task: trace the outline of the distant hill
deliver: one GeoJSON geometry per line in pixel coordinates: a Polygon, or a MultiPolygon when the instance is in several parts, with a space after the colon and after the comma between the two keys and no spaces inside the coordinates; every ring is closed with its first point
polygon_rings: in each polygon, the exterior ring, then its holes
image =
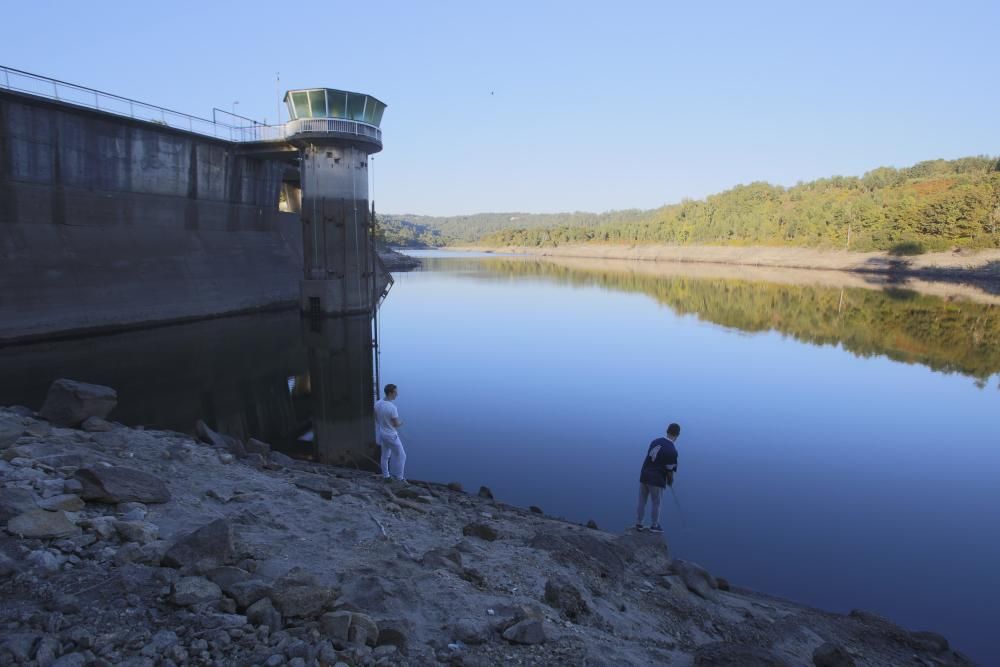
{"type": "Polygon", "coordinates": [[[981,156],[949,160],[930,160],[907,168],[879,167],[859,177],[836,176],[785,187],[759,182],[741,185],[700,200],[688,200],[651,210],[633,209],[596,214],[579,212],[551,214],[493,213],[443,217],[394,215],[384,216],[387,231],[402,241],[414,241],[432,246],[463,243],[497,246],[550,246],[568,243],[642,243],[764,245],[845,248],[853,250],[889,250],[904,254],[952,247],[1000,247],[1000,161],[996,157],[981,156]]]}

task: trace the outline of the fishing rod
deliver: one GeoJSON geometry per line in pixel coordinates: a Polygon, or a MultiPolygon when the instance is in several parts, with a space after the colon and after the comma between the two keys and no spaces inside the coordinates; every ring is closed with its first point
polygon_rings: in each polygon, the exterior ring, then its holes
{"type": "Polygon", "coordinates": [[[678,511],[678,515],[680,516],[682,526],[686,527],[686,522],[684,516],[678,497],[672,483],[669,487],[676,507],[678,511]]]}

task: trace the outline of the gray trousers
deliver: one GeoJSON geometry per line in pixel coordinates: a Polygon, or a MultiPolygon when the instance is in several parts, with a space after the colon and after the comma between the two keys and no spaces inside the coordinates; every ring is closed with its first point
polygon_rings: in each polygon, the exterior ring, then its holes
{"type": "Polygon", "coordinates": [[[664,489],[660,487],[640,483],[639,497],[636,518],[636,524],[642,524],[645,511],[647,498],[651,499],[651,525],[659,525],[662,494],[664,489]]]}

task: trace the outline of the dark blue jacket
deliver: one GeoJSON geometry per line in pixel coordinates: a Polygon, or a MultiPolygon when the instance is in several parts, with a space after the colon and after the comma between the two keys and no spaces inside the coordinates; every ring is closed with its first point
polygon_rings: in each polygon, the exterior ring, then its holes
{"type": "Polygon", "coordinates": [[[677,469],[678,454],[674,445],[670,440],[661,437],[653,440],[650,444],[642,466],[640,477],[640,483],[663,488],[667,486],[668,471],[671,473],[677,469]],[[659,448],[654,455],[653,450],[659,448]]]}

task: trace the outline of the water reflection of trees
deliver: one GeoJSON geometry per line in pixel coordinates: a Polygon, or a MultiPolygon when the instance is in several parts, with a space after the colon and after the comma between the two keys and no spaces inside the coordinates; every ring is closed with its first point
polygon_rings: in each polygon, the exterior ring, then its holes
{"type": "Polygon", "coordinates": [[[816,345],[837,344],[862,357],[885,356],[896,361],[921,364],[937,371],[959,373],[975,378],[979,387],[1000,370],[1000,306],[945,299],[895,287],[883,290],[856,287],[834,288],[809,285],[791,285],[724,278],[690,278],[568,267],[549,262],[495,259],[481,263],[491,272],[506,275],[540,276],[571,284],[647,294],[680,314],[691,314],[702,320],[748,332],[776,331],[816,345]]]}

